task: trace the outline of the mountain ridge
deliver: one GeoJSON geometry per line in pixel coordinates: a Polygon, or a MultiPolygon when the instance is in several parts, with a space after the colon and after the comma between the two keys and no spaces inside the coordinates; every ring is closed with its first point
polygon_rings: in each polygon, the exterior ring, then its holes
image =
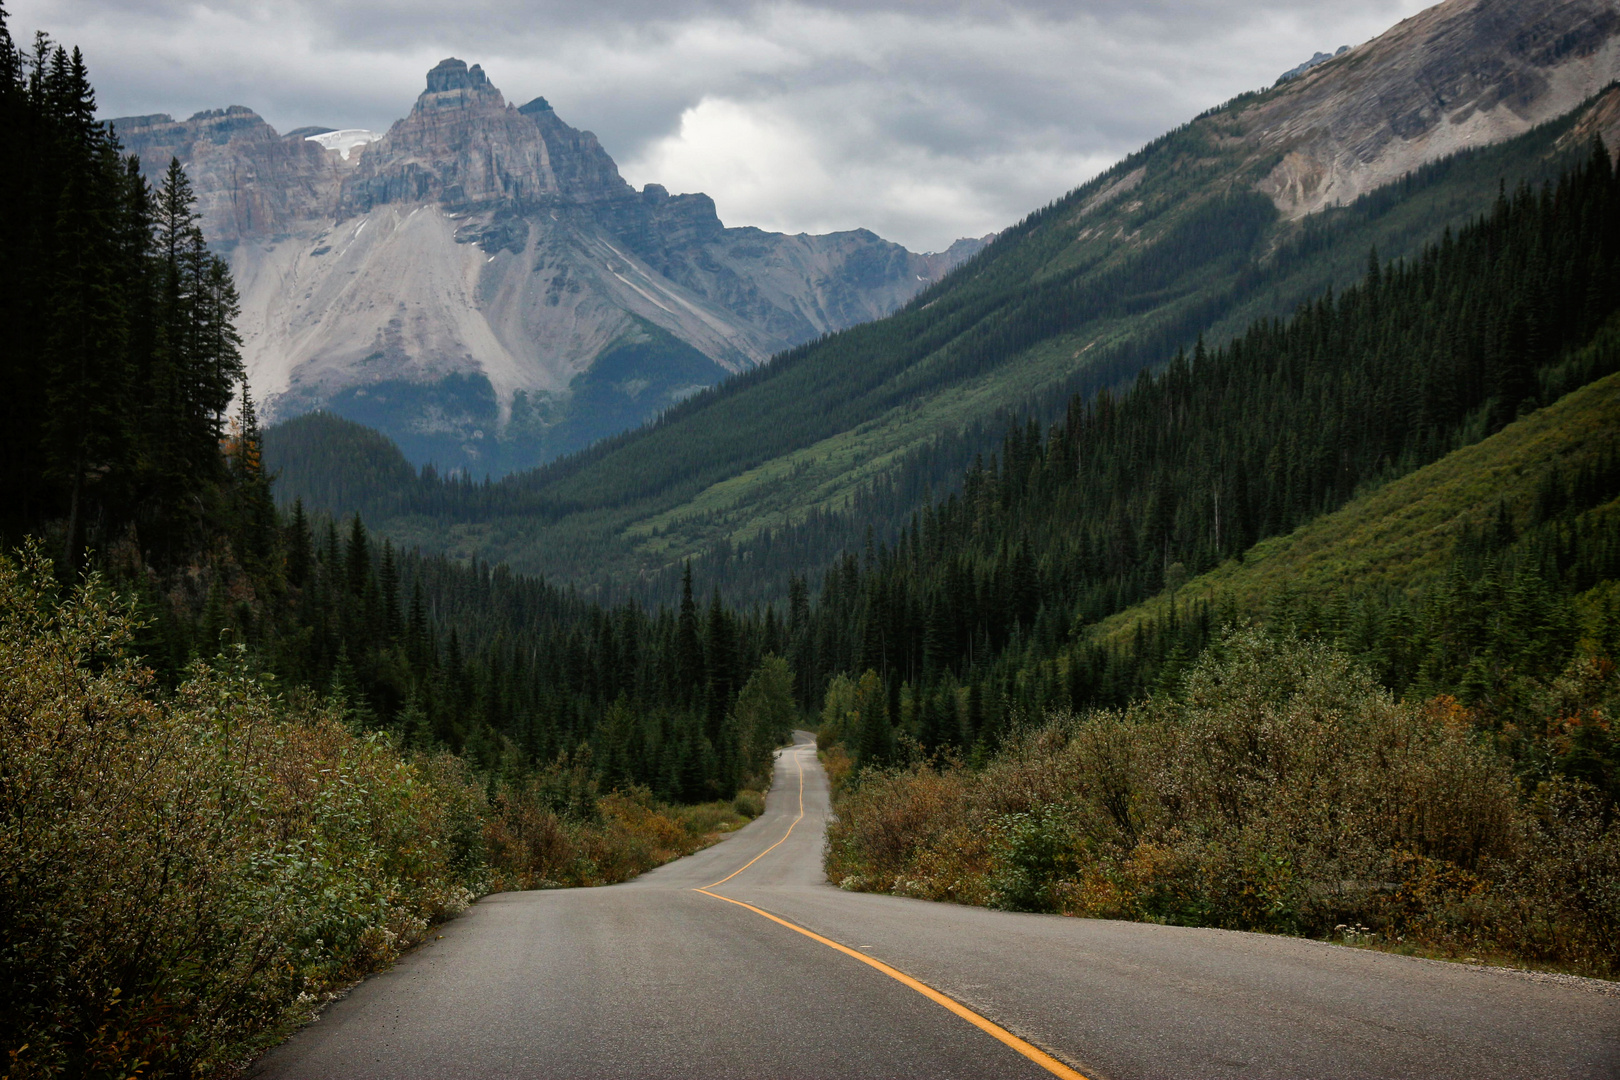
{"type": "Polygon", "coordinates": [[[1282,154],[1258,186],[1290,220],[1354,198],[1449,152],[1503,140],[1562,114],[1620,74],[1620,8],[1609,0],[1543,0],[1515,5],[1492,0],[1448,0],[1404,20],[1379,37],[1306,70],[1252,110],[1242,125],[1260,153],[1282,154]]]}
{"type": "Polygon", "coordinates": [[[378,139],[329,150],[318,142],[328,131],[283,137],[245,106],[205,111],[179,123],[163,113],[111,121],[119,136],[152,176],[176,156],[191,174],[206,235],[230,260],[243,300],[244,355],[253,388],[271,419],[323,407],[351,411],[359,398],[383,395],[395,408],[359,410],[424,460],[495,473],[534,464],[649,418],[691,392],[692,350],[713,362],[698,386],[753,366],[783,348],[885,313],[984,245],[962,241],[943,254],[916,255],[863,229],[812,237],[724,227],[706,194],[671,195],[658,184],[632,189],[593,134],[567,126],[543,97],[514,108],[478,67],[452,58],[433,68],[411,113],[378,139]],[[618,395],[604,411],[574,407],[573,384],[624,337],[648,326],[667,339],[679,376],[648,357],[647,391],[618,395]],[[527,426],[510,427],[517,395],[544,405],[527,426]]]}
{"type": "Polygon", "coordinates": [[[1449,0],[1376,39],[1276,87],[1243,95],[1177,128],[1003,233],[977,258],[935,283],[888,319],[841,331],[676,407],[659,423],[480,494],[408,497],[390,503],[400,534],[415,542],[569,580],[662,581],[689,557],[713,558],[760,589],[769,551],[802,543],[803,569],[824,566],[837,550],[859,547],[868,526],[882,538],[959,477],[976,452],[991,453],[1008,416],[1059,416],[1072,395],[1120,385],[1205,335],[1215,343],[1360,278],[1372,247],[1384,258],[1407,256],[1489,209],[1501,186],[1552,179],[1598,135],[1617,142],[1620,6],[1610,0],[1449,0]],[[1275,177],[1291,161],[1358,161],[1358,146],[1374,170],[1397,160],[1427,162],[1349,201],[1346,184],[1320,209],[1294,218],[1275,177]],[[1404,120],[1432,88],[1476,71],[1498,74],[1501,84],[1479,76],[1471,107],[1488,115],[1489,145],[1442,155],[1445,145],[1404,120]],[[1344,115],[1323,107],[1338,86],[1344,115]],[[1366,72],[1384,72],[1381,100],[1366,72]],[[1482,19],[1490,33],[1469,33],[1470,19],[1482,19]]]}

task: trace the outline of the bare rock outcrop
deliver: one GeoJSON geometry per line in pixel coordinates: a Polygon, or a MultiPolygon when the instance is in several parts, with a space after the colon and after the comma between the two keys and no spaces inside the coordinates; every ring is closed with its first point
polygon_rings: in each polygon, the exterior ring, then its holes
{"type": "Polygon", "coordinates": [[[155,179],[175,156],[183,162],[198,198],[198,209],[210,242],[225,248],[245,239],[289,234],[310,220],[331,214],[346,168],[340,156],[303,137],[282,137],[250,108],[235,106],[196,114],[182,123],[165,114],[123,118],[111,122],[123,145],[140,155],[145,171],[155,179]]]}
{"type": "Polygon", "coordinates": [[[615,164],[590,132],[578,132],[562,123],[542,98],[521,110],[508,104],[479,67],[451,57],[428,73],[426,88],[407,117],[395,123],[386,136],[368,148],[353,176],[345,183],[337,211],[339,218],[364,213],[381,204],[434,202],[468,209],[502,204],[535,205],[554,199],[579,204],[630,197],[632,190],[620,177],[615,164]]]}
{"type": "Polygon", "coordinates": [[[1376,39],[1305,70],[1240,114],[1241,127],[1257,155],[1279,158],[1258,186],[1290,217],[1298,217],[1336,202],[1345,203],[1430,161],[1462,149],[1501,141],[1570,111],[1620,76],[1620,0],[1448,0],[1405,20],[1376,39]]]}

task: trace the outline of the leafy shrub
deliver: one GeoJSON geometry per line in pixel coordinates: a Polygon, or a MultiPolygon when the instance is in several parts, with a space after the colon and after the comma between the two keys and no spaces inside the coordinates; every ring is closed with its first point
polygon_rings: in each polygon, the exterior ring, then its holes
{"type": "Polygon", "coordinates": [[[992,883],[992,906],[1011,910],[1030,911],[1050,911],[1055,907],[1054,887],[1060,880],[1071,876],[1077,867],[1074,837],[1054,807],[1044,807],[1036,812],[1017,812],[1002,819],[1003,837],[999,853],[1001,872],[992,883]]]}
{"type": "Polygon", "coordinates": [[[738,792],[733,801],[733,808],[736,813],[748,819],[757,818],[765,811],[765,793],[746,789],[738,792]]]}
{"type": "Polygon", "coordinates": [[[606,885],[623,881],[706,846],[721,834],[737,828],[748,819],[731,801],[682,806],[659,805],[644,787],[596,798],[592,814],[570,817],[558,814],[545,800],[545,778],[520,786],[500,786],[486,825],[491,889],[524,889],[606,885]]]}
{"type": "Polygon", "coordinates": [[[520,785],[498,787],[493,799],[463,761],[447,754],[405,756],[386,735],[356,733],[333,710],[289,705],[247,672],[243,657],[193,666],[174,694],[162,695],[130,652],[134,621],[93,579],[59,593],[49,564],[35,548],[0,562],[0,1001],[0,1047],[12,1078],[204,1075],[230,1070],[308,1014],[325,994],[385,965],[480,893],[493,888],[616,882],[703,845],[720,829],[743,820],[728,803],[670,811],[644,793],[598,797],[587,774],[565,760],[520,785]]]}
{"type": "Polygon", "coordinates": [[[11,1076],[206,1072],[230,1062],[321,994],[378,966],[421,937],[428,924],[464,907],[482,883],[454,865],[454,820],[479,794],[457,762],[405,762],[381,736],[357,736],[318,709],[284,721],[267,689],[236,666],[195,665],[174,696],[160,697],[129,654],[130,616],[100,593],[93,578],[59,598],[47,563],[33,550],[17,562],[0,559],[0,917],[0,993],[10,1004],[0,1019],[0,1045],[12,1055],[11,1076]]]}
{"type": "Polygon", "coordinates": [[[1387,943],[1449,952],[1496,953],[1610,974],[1620,953],[1620,831],[1600,790],[1556,775],[1544,781],[1521,781],[1478,718],[1447,697],[1423,703],[1398,703],[1355,663],[1324,645],[1236,630],[1191,670],[1179,698],[1161,696],[1125,710],[1059,717],[1010,745],[983,770],[920,765],[870,776],[844,793],[829,831],[827,868],[835,884],[1020,909],[1333,937],[1337,926],[1358,926],[1387,943]]]}

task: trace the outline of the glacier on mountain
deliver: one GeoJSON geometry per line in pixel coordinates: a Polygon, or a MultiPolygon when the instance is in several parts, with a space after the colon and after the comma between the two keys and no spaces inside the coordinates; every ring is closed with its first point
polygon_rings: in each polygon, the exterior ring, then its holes
{"type": "Polygon", "coordinates": [[[383,137],[382,133],[361,129],[340,129],[306,137],[308,141],[317,143],[326,149],[337,150],[344,161],[348,161],[354,148],[377,141],[383,137]]]}

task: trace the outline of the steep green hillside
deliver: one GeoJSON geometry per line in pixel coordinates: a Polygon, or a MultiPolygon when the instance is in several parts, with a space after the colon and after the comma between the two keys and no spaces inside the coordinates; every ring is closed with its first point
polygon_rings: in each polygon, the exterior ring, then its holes
{"type": "MultiPolygon", "coordinates": [[[[1620,454],[1620,373],[1586,386],[1512,424],[1482,442],[1459,449],[1431,465],[1378,488],[1288,534],[1261,541],[1241,556],[1187,582],[1177,592],[1176,603],[1183,608],[1205,603],[1220,611],[1261,615],[1285,602],[1292,605],[1329,603],[1341,595],[1392,592],[1415,595],[1450,571],[1460,540],[1538,525],[1565,507],[1564,486],[1587,475],[1608,476],[1620,454]]],[[[1102,641],[1126,643],[1140,625],[1166,619],[1170,603],[1168,591],[1101,621],[1094,630],[1102,641]]],[[[1594,506],[1575,492],[1582,527],[1599,528],[1620,513],[1620,506],[1603,487],[1594,506]]],[[[1610,368],[1620,367],[1620,330],[1610,328],[1587,352],[1606,354],[1610,368]]]]}
{"type": "MultiPolygon", "coordinates": [[[[1286,223],[1252,186],[1266,168],[1232,132],[1276,91],[1240,99],[1161,139],[1003,234],[989,249],[890,318],[832,335],[672,408],[658,423],[534,472],[471,490],[419,484],[377,488],[358,508],[399,538],[574,581],[665,576],[685,557],[751,543],[764,533],[849,507],[867,491],[907,478],[904,492],[865,505],[861,520],[819,530],[826,538],[795,552],[799,568],[821,567],[869,527],[886,538],[933,492],[951,488],[974,453],[990,450],[1008,415],[1058,416],[1071,395],[1119,385],[1205,334],[1217,340],[1359,277],[1373,247],[1386,257],[1403,256],[1487,210],[1503,185],[1545,181],[1585,153],[1584,141],[1570,136],[1586,108],[1505,144],[1448,158],[1348,206],[1286,223]]],[[[283,495],[315,494],[305,471],[283,468],[283,495]]],[[[749,585],[781,590],[785,574],[749,585]]]]}
{"type": "MultiPolygon", "coordinates": [[[[813,702],[826,687],[869,670],[891,696],[891,710],[924,745],[995,746],[1016,719],[1050,708],[1121,702],[1164,684],[1231,619],[1268,614],[1264,607],[1186,601],[1113,637],[1091,629],[1119,612],[1337,511],[1360,496],[1502,431],[1533,422],[1583,438],[1564,412],[1537,408],[1620,369],[1616,319],[1620,311],[1620,186],[1606,153],[1596,153],[1551,189],[1501,200],[1489,217],[1433,246],[1406,267],[1372,266],[1363,281],[1283,322],[1263,321],[1226,346],[1178,358],[1122,393],[1074,400],[1064,419],[1045,430],[1033,422],[1010,430],[998,455],[966,472],[961,492],[922,510],[891,544],[866,545],[823,577],[818,604],[790,604],[794,665],[813,702]]],[[[1552,648],[1532,666],[1543,677],[1576,643],[1566,632],[1458,619],[1458,607],[1507,613],[1528,596],[1562,626],[1575,596],[1620,573],[1618,540],[1595,518],[1554,536],[1574,507],[1583,512],[1620,493],[1620,476],[1608,465],[1577,461],[1539,501],[1541,518],[1514,518],[1473,539],[1447,534],[1446,573],[1458,568],[1470,590],[1453,589],[1443,605],[1371,587],[1333,598],[1331,619],[1290,612],[1304,627],[1357,628],[1358,651],[1377,652],[1392,689],[1419,685],[1455,691],[1476,661],[1495,656],[1503,673],[1520,663],[1513,637],[1552,648]]],[[[1486,516],[1498,513],[1488,476],[1455,496],[1486,516]]],[[[804,598],[809,583],[800,577],[791,591],[804,598]]]]}

